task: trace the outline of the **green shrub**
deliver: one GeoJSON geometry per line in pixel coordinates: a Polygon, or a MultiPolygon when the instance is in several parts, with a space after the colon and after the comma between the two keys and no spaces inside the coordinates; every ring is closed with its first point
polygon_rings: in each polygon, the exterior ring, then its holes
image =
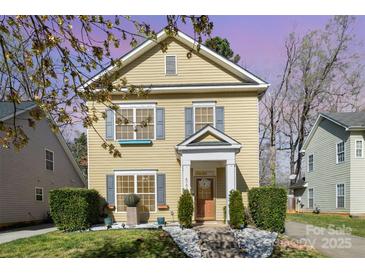
{"type": "Polygon", "coordinates": [[[93,190],[78,188],[63,188],[61,189],[57,189],[50,191],[50,212],[53,220],[58,229],[65,231],[72,231],[83,230],[98,222],[99,214],[100,197],[97,191],[93,190]]]}
{"type": "Polygon", "coordinates": [[[124,201],[128,208],[129,207],[136,207],[140,200],[140,197],[138,195],[134,194],[128,194],[127,196],[126,194],[124,201]]]}
{"type": "Polygon", "coordinates": [[[245,215],[243,201],[241,192],[237,190],[231,190],[229,194],[229,214],[230,218],[229,222],[231,227],[238,229],[246,225],[245,220],[245,215]]]}
{"type": "Polygon", "coordinates": [[[285,224],[287,196],[285,189],[271,186],[266,187],[253,188],[249,191],[248,195],[250,214],[253,221],[257,227],[266,230],[274,231],[279,232],[284,232],[285,228],[285,224]]]}
{"type": "Polygon", "coordinates": [[[178,216],[179,222],[182,227],[188,228],[192,227],[192,220],[194,208],[193,204],[193,200],[192,196],[188,190],[184,190],[182,195],[180,197],[178,203],[178,216]]]}

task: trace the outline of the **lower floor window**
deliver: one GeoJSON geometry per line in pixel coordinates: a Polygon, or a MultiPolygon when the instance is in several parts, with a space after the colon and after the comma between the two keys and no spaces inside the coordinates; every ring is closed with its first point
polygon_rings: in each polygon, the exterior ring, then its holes
{"type": "Polygon", "coordinates": [[[36,187],[35,190],[35,200],[38,201],[43,201],[43,188],[40,187],[36,187]]]}
{"type": "Polygon", "coordinates": [[[308,207],[310,208],[314,208],[314,193],[313,188],[309,188],[311,189],[308,189],[308,207]]]}
{"type": "Polygon", "coordinates": [[[129,194],[136,194],[140,197],[140,201],[139,206],[142,211],[156,211],[156,178],[155,174],[139,174],[138,173],[134,174],[116,175],[116,188],[117,212],[125,212],[127,207],[124,202],[124,198],[129,194]]]}
{"type": "Polygon", "coordinates": [[[345,199],[344,184],[337,184],[336,189],[336,195],[337,195],[336,199],[337,203],[336,207],[339,208],[344,208],[345,206],[345,199]]]}

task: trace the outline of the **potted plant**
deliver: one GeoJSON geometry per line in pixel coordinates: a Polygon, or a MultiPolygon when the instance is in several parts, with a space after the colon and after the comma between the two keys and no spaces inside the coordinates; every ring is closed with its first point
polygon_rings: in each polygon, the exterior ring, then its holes
{"type": "Polygon", "coordinates": [[[138,208],[137,206],[140,200],[140,198],[138,195],[134,194],[129,194],[125,197],[124,201],[127,207],[127,225],[135,225],[139,224],[139,215],[138,208]]]}
{"type": "Polygon", "coordinates": [[[108,229],[112,227],[113,221],[113,219],[109,211],[109,206],[107,203],[103,208],[103,212],[101,217],[103,218],[104,222],[104,223],[107,227],[108,229]]]}

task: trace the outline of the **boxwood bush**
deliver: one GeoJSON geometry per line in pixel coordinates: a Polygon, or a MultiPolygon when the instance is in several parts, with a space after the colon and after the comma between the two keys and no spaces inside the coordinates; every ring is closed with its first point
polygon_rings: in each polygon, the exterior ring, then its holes
{"type": "Polygon", "coordinates": [[[192,195],[191,195],[189,191],[185,189],[179,199],[178,204],[178,217],[180,225],[185,228],[189,228],[192,227],[192,220],[194,208],[192,195]]]}
{"type": "Polygon", "coordinates": [[[284,232],[285,228],[286,207],[287,199],[287,194],[285,189],[271,186],[255,188],[250,189],[248,195],[250,215],[255,225],[259,228],[266,230],[274,231],[279,232],[284,232]]]}
{"type": "Polygon", "coordinates": [[[62,188],[50,191],[50,212],[53,220],[58,229],[65,231],[72,231],[83,230],[98,222],[99,214],[100,198],[99,194],[96,190],[77,188],[62,188]]]}
{"type": "Polygon", "coordinates": [[[234,228],[238,229],[245,226],[246,225],[245,218],[244,206],[243,204],[242,195],[240,191],[236,190],[231,190],[229,194],[229,214],[230,218],[229,223],[232,228],[234,228]]]}

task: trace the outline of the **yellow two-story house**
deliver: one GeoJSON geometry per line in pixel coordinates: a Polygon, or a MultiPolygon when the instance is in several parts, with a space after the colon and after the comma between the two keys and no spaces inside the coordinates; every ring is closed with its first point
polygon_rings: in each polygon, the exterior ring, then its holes
{"type": "Polygon", "coordinates": [[[224,221],[224,206],[228,206],[229,190],[236,189],[242,191],[245,204],[248,189],[259,186],[259,116],[258,101],[270,85],[253,74],[202,45],[199,51],[190,51],[198,46],[194,39],[179,31],[176,36],[169,36],[163,31],[157,35],[157,41],[147,40],[121,58],[122,67],[112,66],[95,77],[88,84],[103,76],[111,77],[117,82],[126,77],[128,83],[148,88],[149,92],[147,97],[128,96],[128,100],[122,100],[126,89],[116,90],[113,94],[113,102],[119,104],[120,109],[117,113],[101,104],[89,102],[89,106],[95,107],[98,112],[106,112],[106,120],[101,118],[95,126],[98,133],[104,135],[107,140],[120,148],[122,158],[113,158],[101,145],[101,139],[94,130],[88,129],[88,187],[99,191],[111,205],[115,205],[114,217],[116,221],[126,221],[125,195],[136,192],[141,198],[140,206],[141,219],[150,222],[156,222],[157,217],[165,217],[166,221],[177,220],[177,211],[178,201],[183,189],[189,189],[194,198],[194,220],[199,221],[224,221]],[[166,52],[161,50],[161,42],[168,45],[166,52]],[[120,123],[118,117],[129,122],[120,123]]]}

